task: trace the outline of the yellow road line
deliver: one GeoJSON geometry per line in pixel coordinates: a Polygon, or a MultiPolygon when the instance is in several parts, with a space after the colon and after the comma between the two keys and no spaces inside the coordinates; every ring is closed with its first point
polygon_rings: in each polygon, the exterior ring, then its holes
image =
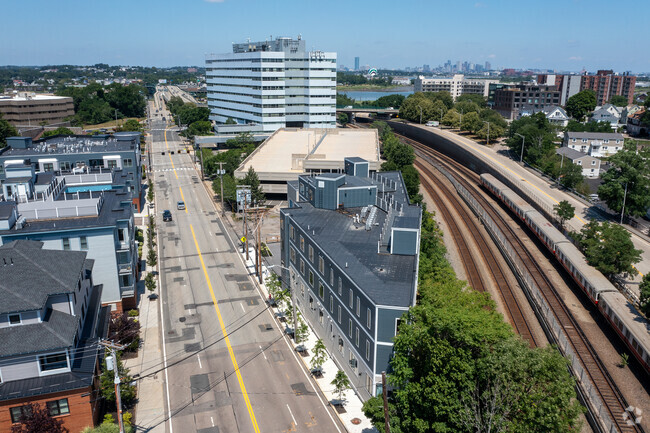
{"type": "Polygon", "coordinates": [[[164,132],[165,143],[167,151],[176,179],[178,179],[178,175],[175,168],[171,155],[169,151],[169,147],[167,139],[167,127],[164,132]]]}
{"type": "Polygon", "coordinates": [[[240,386],[253,427],[255,432],[259,433],[260,431],[243,380],[237,361],[228,336],[212,285],[198,244],[193,226],[190,223],[190,228],[204,274],[211,296],[226,345],[240,386]]]}
{"type": "MultiPolygon", "coordinates": [[[[185,203],[185,200],[183,192],[181,187],[179,185],[179,189],[180,191],[181,197],[184,203],[185,203]]],[[[187,214],[188,212],[187,204],[186,204],[184,209],[187,214]]]]}

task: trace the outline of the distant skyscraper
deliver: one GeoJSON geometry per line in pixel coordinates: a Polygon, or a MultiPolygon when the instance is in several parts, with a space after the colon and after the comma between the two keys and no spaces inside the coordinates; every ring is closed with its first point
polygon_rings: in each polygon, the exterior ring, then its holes
{"type": "Polygon", "coordinates": [[[486,61],[485,64],[485,70],[487,71],[491,70],[491,65],[489,61],[486,61]]]}
{"type": "Polygon", "coordinates": [[[355,63],[354,70],[357,71],[359,70],[360,63],[360,59],[359,57],[355,57],[355,63]]]}
{"type": "Polygon", "coordinates": [[[423,72],[430,72],[431,68],[430,70],[430,65],[426,64],[424,64],[423,67],[423,72]]]}

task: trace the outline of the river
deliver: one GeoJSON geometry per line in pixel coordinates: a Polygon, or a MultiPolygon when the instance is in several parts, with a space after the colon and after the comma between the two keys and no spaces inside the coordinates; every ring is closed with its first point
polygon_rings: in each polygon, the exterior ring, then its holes
{"type": "Polygon", "coordinates": [[[373,101],[383,96],[389,96],[387,95],[398,94],[407,97],[414,92],[412,91],[339,91],[339,93],[344,94],[353,99],[357,101],[373,101]]]}

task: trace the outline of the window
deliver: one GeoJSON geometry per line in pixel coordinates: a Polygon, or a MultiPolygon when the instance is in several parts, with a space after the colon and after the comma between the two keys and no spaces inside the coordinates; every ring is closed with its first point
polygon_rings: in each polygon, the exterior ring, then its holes
{"type": "Polygon", "coordinates": [[[322,282],[319,282],[319,297],[322,299],[324,299],[324,287],[322,282]]]}
{"type": "Polygon", "coordinates": [[[123,229],[118,229],[118,239],[120,242],[124,242],[125,240],[125,230],[123,229]]]}
{"type": "Polygon", "coordinates": [[[63,250],[70,250],[70,239],[68,238],[63,238],[62,241],[63,246],[63,250]]]}
{"type": "Polygon", "coordinates": [[[88,250],[88,246],[87,237],[85,236],[81,236],[80,239],[80,246],[81,250],[88,250]]]}
{"type": "Polygon", "coordinates": [[[292,247],[290,247],[290,261],[293,263],[295,263],[296,259],[296,252],[294,248],[292,247]]]}
{"type": "Polygon", "coordinates": [[[310,244],[309,247],[309,251],[308,255],[309,259],[310,262],[314,263],[314,251],[312,246],[310,244]]]}
{"type": "Polygon", "coordinates": [[[295,240],[295,230],[293,225],[291,225],[289,226],[290,238],[291,240],[295,240]]]}
{"type": "Polygon", "coordinates": [[[352,324],[352,320],[350,319],[349,318],[348,334],[351,339],[352,337],[352,330],[353,328],[352,324]]]}
{"type": "Polygon", "coordinates": [[[21,315],[19,314],[13,314],[9,315],[9,324],[12,325],[16,325],[21,324],[21,315]]]}
{"type": "Polygon", "coordinates": [[[370,358],[370,344],[369,340],[366,340],[366,358],[369,362],[370,358]]]}
{"type": "Polygon", "coordinates": [[[305,291],[304,285],[301,281],[300,286],[301,292],[301,296],[304,297],[305,291]]]}
{"type": "Polygon", "coordinates": [[[367,326],[370,330],[372,321],[371,320],[371,316],[372,316],[370,308],[368,308],[367,311],[367,326]]]}
{"type": "Polygon", "coordinates": [[[357,298],[356,313],[357,317],[360,317],[360,298],[358,295],[357,298]]]}
{"type": "Polygon", "coordinates": [[[50,416],[56,416],[70,413],[69,412],[69,408],[68,399],[67,398],[63,399],[51,401],[46,403],[50,416]]]}
{"type": "Polygon", "coordinates": [[[46,355],[39,358],[40,368],[41,372],[64,368],[68,367],[67,361],[67,357],[65,353],[55,353],[57,354],[46,355]]]}
{"type": "Polygon", "coordinates": [[[54,171],[54,167],[53,163],[43,163],[43,171],[54,171]]]}
{"type": "Polygon", "coordinates": [[[313,297],[311,296],[309,296],[309,306],[311,310],[314,310],[313,305],[313,297]]]}
{"type": "Polygon", "coordinates": [[[300,248],[303,253],[305,251],[304,244],[304,238],[301,234],[300,237],[300,248]]]}
{"type": "Polygon", "coordinates": [[[395,335],[397,335],[399,330],[399,328],[401,324],[401,319],[396,319],[395,330],[395,335]]]}
{"type": "Polygon", "coordinates": [[[340,325],[342,318],[342,316],[341,312],[342,314],[341,306],[338,306],[338,322],[340,325]]]}
{"type": "Polygon", "coordinates": [[[300,259],[300,272],[303,276],[305,273],[305,264],[303,259],[300,259]]]}
{"type": "Polygon", "coordinates": [[[10,411],[12,423],[16,423],[20,422],[20,421],[23,416],[28,418],[31,414],[29,406],[17,406],[19,407],[14,407],[10,408],[10,411]]]}
{"type": "Polygon", "coordinates": [[[360,328],[356,327],[355,332],[355,344],[358,348],[359,346],[359,329],[360,328]]]}
{"type": "Polygon", "coordinates": [[[333,297],[334,296],[330,295],[330,312],[334,313],[333,312],[334,308],[333,307],[333,297]]]}
{"type": "Polygon", "coordinates": [[[334,272],[332,268],[330,268],[330,286],[334,287],[334,272]]]}
{"type": "Polygon", "coordinates": [[[133,165],[133,160],[129,158],[125,158],[124,161],[124,167],[132,167],[133,165]]]}
{"type": "Polygon", "coordinates": [[[350,309],[352,309],[354,305],[353,289],[349,289],[349,305],[350,309]]]}
{"type": "Polygon", "coordinates": [[[339,296],[342,296],[342,279],[340,276],[338,279],[338,292],[339,296]]]}
{"type": "Polygon", "coordinates": [[[323,257],[319,255],[319,272],[324,275],[324,261],[323,257]]]}
{"type": "Polygon", "coordinates": [[[314,276],[312,271],[310,269],[309,274],[309,283],[313,288],[314,284],[314,276]]]}
{"type": "Polygon", "coordinates": [[[323,311],[322,309],[319,309],[319,322],[322,326],[323,322],[323,320],[324,316],[323,311]]]}

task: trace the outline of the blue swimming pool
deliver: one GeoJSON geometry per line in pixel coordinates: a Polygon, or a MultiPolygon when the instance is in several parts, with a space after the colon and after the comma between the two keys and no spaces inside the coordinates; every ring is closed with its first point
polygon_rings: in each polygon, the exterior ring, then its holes
{"type": "Polygon", "coordinates": [[[120,187],[108,184],[102,184],[100,185],[90,185],[72,186],[68,186],[65,188],[65,192],[68,193],[87,192],[91,191],[95,192],[99,191],[103,191],[120,188],[120,187]]]}

